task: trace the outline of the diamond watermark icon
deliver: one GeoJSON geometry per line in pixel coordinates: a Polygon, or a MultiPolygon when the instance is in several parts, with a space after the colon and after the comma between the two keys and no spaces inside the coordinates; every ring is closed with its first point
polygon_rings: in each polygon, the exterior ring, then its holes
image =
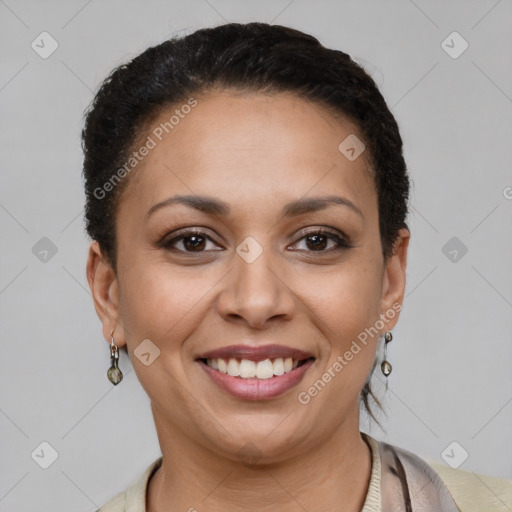
{"type": "Polygon", "coordinates": [[[448,259],[454,263],[458,263],[462,258],[468,251],[467,246],[458,238],[454,236],[441,248],[442,252],[448,259]]]}
{"type": "Polygon", "coordinates": [[[253,464],[257,462],[262,456],[260,451],[254,444],[249,442],[244,445],[237,453],[237,455],[240,461],[246,464],[253,464]]]}
{"type": "Polygon", "coordinates": [[[31,457],[42,469],[46,469],[52,465],[56,461],[58,457],[58,452],[54,449],[52,445],[46,441],[42,441],[32,452],[31,457]]]}
{"type": "Polygon", "coordinates": [[[353,161],[357,159],[365,150],[365,144],[354,134],[350,134],[339,144],[338,149],[349,161],[353,161]]]}
{"type": "Polygon", "coordinates": [[[58,250],[56,245],[47,237],[42,237],[32,248],[32,252],[41,262],[46,263],[56,254],[58,250]]]}
{"type": "Polygon", "coordinates": [[[237,246],[236,251],[247,263],[252,263],[262,254],[263,250],[262,246],[252,237],[250,236],[245,239],[237,246]]]}
{"type": "Polygon", "coordinates": [[[441,456],[444,461],[450,466],[455,469],[459,468],[467,459],[469,455],[462,445],[456,441],[453,441],[442,451],[441,456]]]}
{"type": "Polygon", "coordinates": [[[55,51],[59,46],[57,41],[47,32],[43,31],[32,41],[31,46],[34,51],[43,59],[49,58],[55,51]]]}
{"type": "Polygon", "coordinates": [[[134,355],[146,366],[150,365],[159,357],[160,353],[160,349],[149,339],[145,339],[140,343],[134,351],[134,355]]]}
{"type": "Polygon", "coordinates": [[[441,43],[441,48],[453,59],[457,59],[466,51],[469,46],[468,42],[457,32],[453,30],[441,43]]]}

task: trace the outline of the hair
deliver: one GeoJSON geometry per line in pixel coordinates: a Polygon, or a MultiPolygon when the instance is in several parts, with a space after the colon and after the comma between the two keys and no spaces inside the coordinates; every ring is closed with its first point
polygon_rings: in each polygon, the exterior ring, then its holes
{"type": "MultiPolygon", "coordinates": [[[[346,53],[324,47],[315,37],[288,27],[263,23],[229,23],[211,28],[204,28],[184,36],[172,38],[147,49],[130,61],[115,68],[103,82],[85,113],[85,124],[82,132],[83,170],[86,197],[85,212],[86,231],[90,238],[97,241],[104,255],[117,275],[116,211],[123,191],[129,181],[121,171],[143,130],[165,108],[189,101],[191,97],[218,88],[234,91],[264,93],[290,93],[328,109],[335,116],[344,115],[357,125],[364,142],[378,199],[379,226],[383,260],[392,255],[399,228],[407,228],[406,217],[408,212],[409,180],[402,150],[402,142],[397,123],[373,79],[346,53]]],[[[370,416],[378,423],[369,406],[369,396],[382,408],[368,381],[361,391],[362,402],[370,416]]]]}

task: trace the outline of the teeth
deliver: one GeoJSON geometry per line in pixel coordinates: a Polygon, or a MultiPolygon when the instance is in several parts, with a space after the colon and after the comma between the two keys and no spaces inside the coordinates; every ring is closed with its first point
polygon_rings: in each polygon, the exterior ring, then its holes
{"type": "MultiPolygon", "coordinates": [[[[227,363],[222,359],[216,359],[219,371],[225,374],[227,374],[227,363]]],[[[208,361],[212,361],[214,361],[210,359],[208,360],[207,359],[207,364],[209,364],[208,361]]],[[[215,366],[211,365],[213,369],[213,367],[215,366]]]]}
{"type": "MultiPolygon", "coordinates": [[[[240,377],[245,378],[249,378],[257,376],[257,367],[258,365],[253,361],[243,359],[239,365],[239,373],[240,377]]],[[[262,378],[259,375],[258,373],[258,378],[262,378]]]]}
{"type": "Polygon", "coordinates": [[[283,375],[285,372],[285,367],[284,362],[282,358],[279,358],[273,361],[273,371],[274,375],[278,375],[276,376],[283,375]]]}
{"type": "Polygon", "coordinates": [[[227,367],[227,374],[234,377],[239,376],[240,376],[240,365],[236,359],[232,358],[230,358],[227,367]]]}
{"type": "Polygon", "coordinates": [[[268,379],[273,377],[273,364],[271,360],[267,359],[267,360],[260,361],[256,366],[256,374],[257,378],[262,379],[268,379]]]}
{"type": "Polygon", "coordinates": [[[274,375],[279,376],[289,372],[298,367],[299,360],[295,360],[290,357],[288,358],[277,358],[272,360],[268,359],[257,362],[246,359],[239,360],[231,357],[227,362],[223,358],[207,359],[207,365],[216,370],[234,377],[266,379],[272,378],[274,375]]]}

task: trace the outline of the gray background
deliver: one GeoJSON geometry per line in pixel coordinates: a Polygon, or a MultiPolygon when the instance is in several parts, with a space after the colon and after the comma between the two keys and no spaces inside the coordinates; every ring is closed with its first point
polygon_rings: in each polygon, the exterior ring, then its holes
{"type": "MultiPolygon", "coordinates": [[[[123,351],[120,365],[126,376],[117,388],[105,378],[110,358],[84,273],[89,242],[84,233],[80,137],[83,112],[100,82],[113,67],[173,34],[230,21],[266,21],[294,27],[316,35],[325,45],[349,52],[374,77],[400,125],[413,184],[409,224],[412,231],[404,308],[387,355],[394,368],[384,403],[390,417],[381,416],[386,433],[362,420],[362,428],[373,436],[442,462],[446,447],[453,461],[462,462],[461,469],[512,479],[512,315],[512,175],[511,171],[512,111],[512,5],[510,1],[289,1],[236,2],[232,0],[158,1],[0,1],[0,90],[2,139],[0,205],[2,248],[0,252],[0,320],[2,355],[0,359],[0,511],[91,511],[125,488],[160,454],[148,401],[123,351]],[[46,30],[60,46],[45,60],[30,45],[46,30]],[[454,30],[470,44],[467,50],[455,59],[441,45],[454,30]],[[45,440],[57,451],[57,459],[45,470],[38,464],[51,462],[50,450],[39,444],[45,440]],[[57,252],[40,252],[53,243],[57,252]]],[[[462,40],[447,43],[459,52],[462,40]]]]}

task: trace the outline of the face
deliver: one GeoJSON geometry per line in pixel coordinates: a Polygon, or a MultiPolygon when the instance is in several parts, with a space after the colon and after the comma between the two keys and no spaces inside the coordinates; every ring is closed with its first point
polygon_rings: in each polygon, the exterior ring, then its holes
{"type": "Polygon", "coordinates": [[[160,128],[180,106],[164,110],[139,140],[156,143],[138,164],[124,193],[117,213],[118,273],[116,277],[95,243],[91,244],[87,274],[107,342],[113,328],[117,345],[126,346],[138,378],[150,398],[159,435],[186,436],[197,445],[234,460],[248,442],[257,447],[262,461],[275,461],[317,446],[341,428],[358,429],[359,394],[373,366],[379,335],[395,326],[403,296],[408,232],[402,229],[393,257],[384,262],[379,233],[377,196],[364,151],[357,159],[348,159],[337,147],[351,133],[362,139],[356,126],[345,118],[336,118],[322,107],[289,94],[267,95],[212,91],[199,98],[193,108],[180,110],[179,122],[166,132],[160,128]]]}

